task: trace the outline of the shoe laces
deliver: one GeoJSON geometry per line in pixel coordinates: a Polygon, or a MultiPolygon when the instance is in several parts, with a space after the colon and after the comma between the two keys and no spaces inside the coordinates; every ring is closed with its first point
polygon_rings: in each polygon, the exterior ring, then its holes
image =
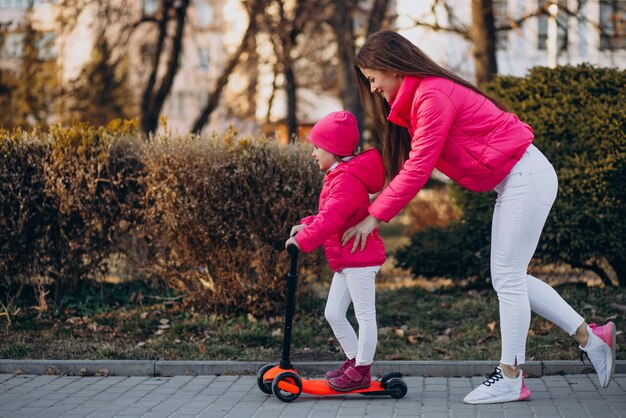
{"type": "Polygon", "coordinates": [[[486,375],[486,379],[483,383],[484,385],[489,386],[490,386],[500,380],[503,379],[503,376],[500,369],[496,368],[494,372],[489,373],[486,375]]]}

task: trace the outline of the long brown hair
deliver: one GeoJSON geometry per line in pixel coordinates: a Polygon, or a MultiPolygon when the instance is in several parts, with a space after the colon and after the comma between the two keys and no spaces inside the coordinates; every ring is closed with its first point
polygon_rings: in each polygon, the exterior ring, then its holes
{"type": "Polygon", "coordinates": [[[417,76],[421,77],[432,76],[445,78],[464,86],[487,98],[503,111],[509,111],[508,107],[497,99],[490,96],[474,85],[439,65],[406,38],[396,32],[389,30],[383,30],[369,35],[355,58],[355,63],[354,67],[361,100],[366,113],[373,119],[379,133],[382,137],[383,151],[383,156],[390,178],[395,177],[404,163],[408,158],[410,147],[411,137],[407,129],[391,123],[386,119],[389,114],[390,107],[386,100],[378,95],[371,93],[369,80],[361,73],[360,68],[389,71],[399,75],[417,76]]]}

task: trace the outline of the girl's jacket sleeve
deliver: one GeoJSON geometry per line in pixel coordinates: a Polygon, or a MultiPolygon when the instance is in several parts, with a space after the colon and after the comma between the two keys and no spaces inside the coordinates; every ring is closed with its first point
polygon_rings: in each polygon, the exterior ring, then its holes
{"type": "Polygon", "coordinates": [[[358,201],[353,196],[361,193],[361,189],[365,190],[365,185],[354,176],[348,173],[343,173],[334,179],[323,205],[318,214],[314,215],[312,221],[302,230],[295,237],[303,252],[307,253],[312,251],[324,243],[330,237],[334,234],[339,233],[341,228],[345,225],[347,220],[357,209],[358,201]]]}
{"type": "Polygon", "coordinates": [[[312,223],[315,217],[314,215],[310,215],[303,218],[299,221],[299,224],[310,225],[308,224],[312,223]]]}
{"type": "Polygon", "coordinates": [[[413,133],[409,157],[398,174],[379,195],[369,208],[369,213],[377,219],[388,222],[399,213],[427,182],[439,158],[456,115],[456,111],[449,97],[438,89],[429,89],[420,94],[419,103],[412,105],[415,113],[412,117],[416,121],[417,127],[413,133]]]}

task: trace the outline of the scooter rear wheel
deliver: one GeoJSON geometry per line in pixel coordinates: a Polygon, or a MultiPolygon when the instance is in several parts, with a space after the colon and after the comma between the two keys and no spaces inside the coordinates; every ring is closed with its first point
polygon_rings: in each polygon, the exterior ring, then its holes
{"type": "Polygon", "coordinates": [[[270,395],[272,394],[272,381],[267,381],[263,378],[264,374],[276,365],[271,364],[267,364],[260,369],[257,374],[257,384],[260,390],[264,393],[270,395]]]}
{"type": "Polygon", "coordinates": [[[296,374],[292,372],[282,372],[275,377],[272,383],[272,390],[275,396],[279,399],[284,402],[291,402],[298,398],[302,392],[302,381],[300,377],[296,374]],[[296,392],[287,391],[280,388],[279,385],[282,381],[292,386],[291,387],[295,386],[296,392]]]}
{"type": "Polygon", "coordinates": [[[391,397],[397,399],[403,398],[406,394],[408,389],[405,381],[400,378],[395,377],[388,380],[386,390],[395,391],[390,394],[391,397]]]}

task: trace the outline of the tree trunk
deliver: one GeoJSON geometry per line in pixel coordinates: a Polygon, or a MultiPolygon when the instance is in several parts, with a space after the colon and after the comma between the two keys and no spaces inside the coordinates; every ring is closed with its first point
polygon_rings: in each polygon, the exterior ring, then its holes
{"type": "Polygon", "coordinates": [[[145,134],[156,131],[160,115],[164,102],[171,90],[178,68],[179,59],[182,48],[182,43],[186,19],[186,13],[190,0],[183,0],[173,3],[168,0],[163,0],[162,5],[162,15],[160,20],[158,21],[159,31],[157,43],[154,55],[152,59],[152,66],[150,75],[143,94],[141,107],[142,113],[141,126],[145,134]],[[169,15],[172,10],[175,14],[176,23],[174,36],[172,38],[170,51],[167,60],[166,71],[157,87],[157,78],[162,57],[164,53],[165,41],[168,31],[169,15]]]}
{"type": "Polygon", "coordinates": [[[496,36],[492,0],[472,0],[471,4],[472,8],[472,22],[470,32],[470,36],[473,43],[473,53],[474,57],[476,82],[480,86],[487,82],[491,81],[497,72],[496,49],[496,36]]]}
{"type": "MultiPolygon", "coordinates": [[[[295,80],[295,75],[291,66],[291,62],[289,58],[284,58],[284,64],[285,88],[287,96],[287,122],[289,142],[293,142],[297,141],[298,130],[297,111],[297,88],[295,80]]],[[[285,53],[290,54],[287,50],[285,53]]]]}
{"type": "MultiPolygon", "coordinates": [[[[362,133],[364,128],[364,111],[359,97],[356,77],[354,71],[354,65],[355,41],[353,31],[353,19],[352,14],[355,6],[352,2],[344,1],[335,3],[335,12],[333,15],[333,22],[332,26],[335,34],[338,49],[339,67],[339,91],[343,107],[351,112],[355,115],[358,122],[359,133],[362,133]]],[[[363,143],[363,139],[360,135],[358,146],[362,149],[363,143]]]]}
{"type": "Polygon", "coordinates": [[[249,22],[245,33],[239,46],[226,65],[217,80],[213,91],[209,92],[208,102],[194,122],[192,129],[192,133],[200,133],[208,121],[210,116],[217,107],[223,90],[227,84],[230,76],[239,61],[242,54],[250,45],[250,39],[257,34],[257,15],[264,10],[266,1],[262,0],[254,2],[249,11],[249,22]]]}
{"type": "Polygon", "coordinates": [[[389,0],[375,0],[369,15],[367,31],[367,36],[382,29],[383,23],[385,16],[389,0]]]}
{"type": "MultiPolygon", "coordinates": [[[[351,112],[357,117],[359,132],[363,133],[365,126],[365,115],[358,92],[356,76],[354,70],[355,42],[355,37],[353,31],[354,23],[353,14],[356,4],[354,1],[343,1],[339,2],[335,2],[335,8],[332,20],[332,27],[335,34],[338,49],[339,67],[339,86],[340,96],[343,107],[351,112]]],[[[389,0],[375,0],[371,9],[368,20],[367,35],[371,34],[381,29],[387,7],[389,0]]],[[[358,146],[361,150],[363,147],[363,138],[361,135],[358,146]]]]}

